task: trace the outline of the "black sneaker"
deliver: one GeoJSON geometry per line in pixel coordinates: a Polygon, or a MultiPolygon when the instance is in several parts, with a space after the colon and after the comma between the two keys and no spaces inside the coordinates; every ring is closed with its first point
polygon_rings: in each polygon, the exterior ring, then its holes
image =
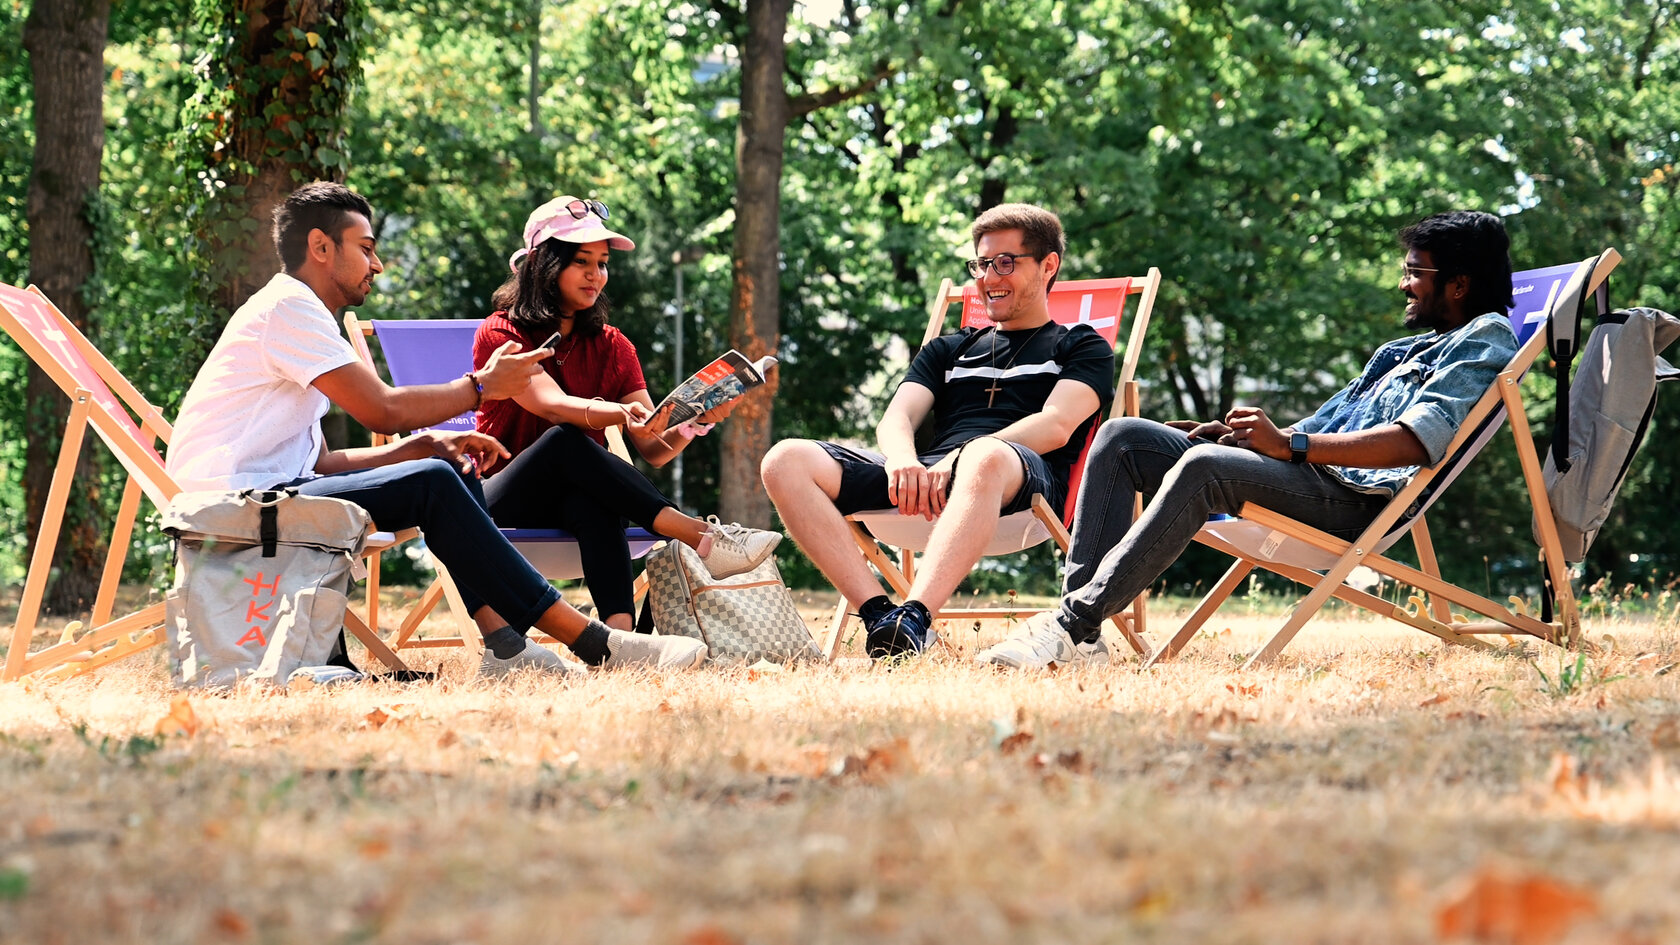
{"type": "Polygon", "coordinates": [[[929,642],[932,616],[922,603],[912,600],[889,611],[876,622],[868,627],[866,649],[869,656],[878,659],[921,654],[929,642]]]}

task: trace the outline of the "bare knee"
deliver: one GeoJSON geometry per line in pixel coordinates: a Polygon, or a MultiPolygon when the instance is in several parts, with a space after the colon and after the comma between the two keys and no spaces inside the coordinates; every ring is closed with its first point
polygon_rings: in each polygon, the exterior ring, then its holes
{"type": "Polygon", "coordinates": [[[809,440],[785,440],[777,443],[768,451],[761,462],[761,476],[767,492],[774,501],[803,485],[817,482],[824,463],[834,466],[834,461],[817,442],[809,440]]]}
{"type": "Polygon", "coordinates": [[[954,480],[957,486],[966,490],[995,490],[1000,492],[1011,483],[1017,484],[1024,475],[1020,456],[1012,445],[994,437],[987,436],[971,441],[963,447],[954,471],[954,480]]]}

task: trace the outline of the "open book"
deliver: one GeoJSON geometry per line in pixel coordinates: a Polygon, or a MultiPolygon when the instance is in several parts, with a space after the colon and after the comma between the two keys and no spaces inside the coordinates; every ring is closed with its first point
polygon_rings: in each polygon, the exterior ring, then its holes
{"type": "Polygon", "coordinates": [[[646,425],[647,430],[655,434],[662,434],[669,428],[694,419],[712,408],[728,403],[763,383],[768,369],[777,363],[777,358],[767,355],[753,363],[737,350],[731,349],[690,376],[659,403],[646,425]]]}

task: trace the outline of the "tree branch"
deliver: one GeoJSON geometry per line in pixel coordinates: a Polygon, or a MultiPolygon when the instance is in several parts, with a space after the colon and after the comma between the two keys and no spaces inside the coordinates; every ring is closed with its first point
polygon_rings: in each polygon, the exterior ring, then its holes
{"type": "Polygon", "coordinates": [[[877,64],[874,73],[855,86],[830,89],[820,93],[805,93],[789,97],[789,112],[791,116],[799,116],[858,97],[872,91],[894,72],[895,68],[890,63],[882,62],[877,64]]]}

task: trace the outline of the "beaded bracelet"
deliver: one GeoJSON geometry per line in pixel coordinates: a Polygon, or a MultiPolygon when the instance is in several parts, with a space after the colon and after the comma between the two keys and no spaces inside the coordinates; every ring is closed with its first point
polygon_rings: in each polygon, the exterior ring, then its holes
{"type": "Polygon", "coordinates": [[[475,391],[475,403],[472,408],[475,410],[482,406],[484,389],[483,385],[476,375],[476,371],[468,371],[463,376],[468,379],[473,386],[475,391]]]}

